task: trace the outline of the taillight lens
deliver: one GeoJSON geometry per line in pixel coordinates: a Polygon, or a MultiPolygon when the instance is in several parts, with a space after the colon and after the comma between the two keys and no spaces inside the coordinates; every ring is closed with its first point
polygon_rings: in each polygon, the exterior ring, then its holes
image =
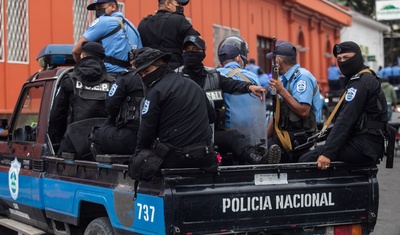
{"type": "Polygon", "coordinates": [[[362,235],[362,228],[361,224],[354,224],[352,225],[345,225],[331,226],[326,228],[326,234],[329,235],[362,235]]]}

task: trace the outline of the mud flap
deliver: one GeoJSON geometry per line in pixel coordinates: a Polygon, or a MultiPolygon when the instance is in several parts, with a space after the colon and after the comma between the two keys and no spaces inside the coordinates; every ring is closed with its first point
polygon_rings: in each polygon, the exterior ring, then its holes
{"type": "Polygon", "coordinates": [[[387,125],[387,127],[385,139],[386,148],[385,150],[385,154],[387,158],[386,161],[386,168],[393,168],[394,157],[395,147],[395,141],[397,130],[397,129],[390,125],[387,125]]]}

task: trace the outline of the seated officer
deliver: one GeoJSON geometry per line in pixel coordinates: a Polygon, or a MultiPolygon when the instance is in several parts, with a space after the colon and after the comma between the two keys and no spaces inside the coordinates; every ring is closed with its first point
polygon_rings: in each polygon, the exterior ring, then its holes
{"type": "Polygon", "coordinates": [[[171,70],[167,63],[172,55],[150,48],[139,52],[135,61],[135,66],[142,79],[144,85],[147,90],[142,107],[141,114],[141,121],[139,129],[137,146],[135,155],[131,160],[131,166],[136,164],[134,159],[139,159],[144,153],[150,150],[159,157],[163,159],[162,167],[170,168],[173,167],[184,167],[213,168],[217,166],[216,159],[211,140],[212,134],[210,125],[210,120],[214,120],[214,113],[204,92],[196,83],[189,79],[185,78],[171,70]]]}
{"type": "MultiPolygon", "coordinates": [[[[205,90],[208,97],[213,101],[217,116],[215,123],[215,143],[218,147],[221,154],[228,153],[232,153],[235,160],[246,163],[253,164],[263,163],[267,161],[264,155],[258,152],[256,147],[249,144],[243,135],[235,129],[225,130],[225,110],[222,92],[232,94],[234,93],[247,94],[251,93],[255,96],[262,98],[262,93],[266,91],[264,88],[245,81],[237,80],[222,75],[213,68],[204,67],[203,62],[205,55],[206,45],[204,40],[200,36],[190,35],[185,38],[183,45],[183,54],[184,66],[179,68],[183,76],[188,77],[194,81],[205,90]]],[[[223,165],[228,160],[227,156],[223,156],[223,165]]]]}
{"type": "MultiPolygon", "coordinates": [[[[105,107],[105,100],[110,89],[111,83],[113,79],[107,75],[105,66],[102,60],[105,58],[104,49],[101,44],[94,42],[83,43],[81,57],[83,58],[77,62],[72,72],[61,78],[60,85],[55,96],[50,115],[49,126],[49,136],[53,143],[61,143],[59,153],[66,152],[73,152],[76,150],[67,143],[69,139],[64,136],[68,125],[83,120],[92,118],[107,117],[107,113],[105,107]]],[[[87,136],[82,136],[84,142],[87,136]]]]}

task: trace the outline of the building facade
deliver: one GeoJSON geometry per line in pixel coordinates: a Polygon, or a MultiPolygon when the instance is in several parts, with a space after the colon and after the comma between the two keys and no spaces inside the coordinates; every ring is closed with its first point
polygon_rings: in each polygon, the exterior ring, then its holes
{"type": "MultiPolygon", "coordinates": [[[[298,62],[304,67],[311,71],[318,80],[322,93],[328,90],[326,69],[332,60],[332,46],[340,41],[340,31],[343,27],[352,25],[352,17],[347,11],[327,0],[192,0],[185,8],[185,15],[192,23],[195,29],[200,32],[207,44],[205,65],[214,67],[217,63],[217,55],[216,51],[221,40],[230,35],[240,35],[249,43],[249,58],[255,58],[257,62],[266,72],[270,72],[272,62],[266,59],[265,54],[271,50],[272,38],[275,37],[279,40],[287,40],[293,43],[298,49],[298,62]]],[[[0,0],[0,114],[11,113],[15,104],[21,86],[29,76],[40,69],[36,61],[36,56],[43,47],[48,44],[74,44],[93,20],[93,15],[85,9],[91,0],[0,0]]],[[[155,12],[158,6],[157,0],[118,0],[120,8],[127,18],[137,26],[142,18],[155,12]]]]}

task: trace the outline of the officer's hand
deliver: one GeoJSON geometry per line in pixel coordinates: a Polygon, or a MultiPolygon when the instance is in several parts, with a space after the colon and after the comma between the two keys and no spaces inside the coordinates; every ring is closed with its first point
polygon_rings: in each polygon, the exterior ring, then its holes
{"type": "Polygon", "coordinates": [[[265,93],[266,91],[263,87],[254,85],[250,85],[248,88],[252,93],[260,98],[260,100],[263,100],[264,95],[264,91],[265,93]]]}
{"type": "Polygon", "coordinates": [[[271,89],[275,88],[278,94],[279,94],[283,91],[282,90],[286,89],[283,86],[283,85],[279,79],[271,79],[270,82],[270,89],[271,89]]]}
{"type": "Polygon", "coordinates": [[[323,155],[320,155],[317,160],[317,165],[318,169],[325,170],[329,168],[331,161],[331,160],[323,155]]]}

